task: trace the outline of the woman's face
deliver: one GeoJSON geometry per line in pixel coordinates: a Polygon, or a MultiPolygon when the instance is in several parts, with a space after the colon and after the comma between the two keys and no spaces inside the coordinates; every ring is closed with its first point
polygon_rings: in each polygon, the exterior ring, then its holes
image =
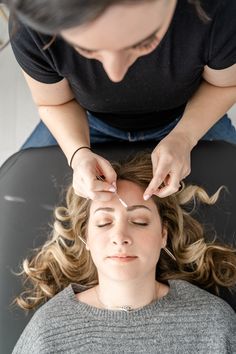
{"type": "Polygon", "coordinates": [[[126,4],[115,5],[111,7],[101,16],[95,21],[89,24],[76,27],[62,31],[61,35],[67,41],[83,56],[90,59],[95,59],[101,62],[103,67],[111,81],[118,82],[122,80],[130,67],[139,57],[149,54],[156,48],[166,32],[170,24],[175,8],[177,0],[155,0],[153,1],[144,1],[134,5],[126,4]]]}
{"type": "Polygon", "coordinates": [[[143,189],[134,183],[127,181],[117,181],[119,195],[129,207],[127,209],[122,205],[115,194],[112,200],[107,202],[93,201],[91,205],[90,213],[87,232],[87,243],[93,260],[98,270],[99,279],[103,277],[115,280],[131,280],[142,279],[149,275],[155,277],[155,270],[159,257],[161,248],[166,247],[167,231],[162,225],[158,211],[152,199],[145,201],[143,199],[143,189]]]}

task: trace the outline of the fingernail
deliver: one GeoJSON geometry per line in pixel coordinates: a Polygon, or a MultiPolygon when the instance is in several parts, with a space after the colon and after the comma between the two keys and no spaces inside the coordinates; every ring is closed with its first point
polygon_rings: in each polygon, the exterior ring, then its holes
{"type": "Polygon", "coordinates": [[[107,190],[111,192],[116,192],[116,188],[113,186],[112,186],[107,190]]]}
{"type": "Polygon", "coordinates": [[[144,197],[143,197],[146,202],[151,196],[152,195],[146,194],[145,193],[144,197]]]}

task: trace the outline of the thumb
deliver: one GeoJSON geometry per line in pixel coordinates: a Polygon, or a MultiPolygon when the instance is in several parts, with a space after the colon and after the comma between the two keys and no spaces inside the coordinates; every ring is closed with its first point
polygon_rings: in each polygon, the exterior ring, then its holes
{"type": "Polygon", "coordinates": [[[110,184],[116,187],[116,181],[117,177],[116,173],[110,163],[110,162],[105,159],[101,158],[100,160],[99,158],[97,169],[100,175],[104,176],[105,181],[110,184]]]}
{"type": "Polygon", "coordinates": [[[157,152],[156,152],[152,154],[151,158],[152,162],[152,166],[153,176],[154,176],[157,169],[159,160],[159,156],[157,152]]]}

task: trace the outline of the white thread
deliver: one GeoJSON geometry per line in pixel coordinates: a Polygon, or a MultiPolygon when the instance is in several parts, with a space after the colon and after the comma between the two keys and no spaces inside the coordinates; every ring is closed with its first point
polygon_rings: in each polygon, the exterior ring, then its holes
{"type": "Polygon", "coordinates": [[[80,235],[78,235],[78,237],[86,246],[87,248],[88,246],[87,244],[80,235]]]}

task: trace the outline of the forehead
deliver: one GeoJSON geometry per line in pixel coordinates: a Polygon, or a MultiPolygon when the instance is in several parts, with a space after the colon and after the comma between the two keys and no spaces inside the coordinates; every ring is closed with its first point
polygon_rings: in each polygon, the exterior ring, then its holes
{"type": "MultiPolygon", "coordinates": [[[[143,197],[144,189],[138,185],[132,182],[124,180],[118,180],[117,183],[117,193],[122,200],[129,206],[134,205],[142,205],[146,206],[153,211],[157,211],[157,208],[153,200],[151,199],[147,201],[144,201],[143,197]]],[[[124,209],[124,206],[122,206],[116,194],[114,194],[113,198],[109,201],[105,202],[97,201],[92,201],[90,211],[93,212],[98,208],[109,207],[113,208],[116,210],[120,209],[124,209]]],[[[145,211],[144,207],[139,209],[145,211]]]]}
{"type": "Polygon", "coordinates": [[[106,10],[105,13],[92,23],[87,24],[62,31],[62,36],[67,40],[85,48],[93,48],[94,50],[105,49],[103,48],[117,50],[127,47],[139,41],[152,33],[161,25],[165,10],[166,1],[162,0],[155,0],[153,1],[144,1],[134,5],[128,4],[113,5],[106,10]]]}

